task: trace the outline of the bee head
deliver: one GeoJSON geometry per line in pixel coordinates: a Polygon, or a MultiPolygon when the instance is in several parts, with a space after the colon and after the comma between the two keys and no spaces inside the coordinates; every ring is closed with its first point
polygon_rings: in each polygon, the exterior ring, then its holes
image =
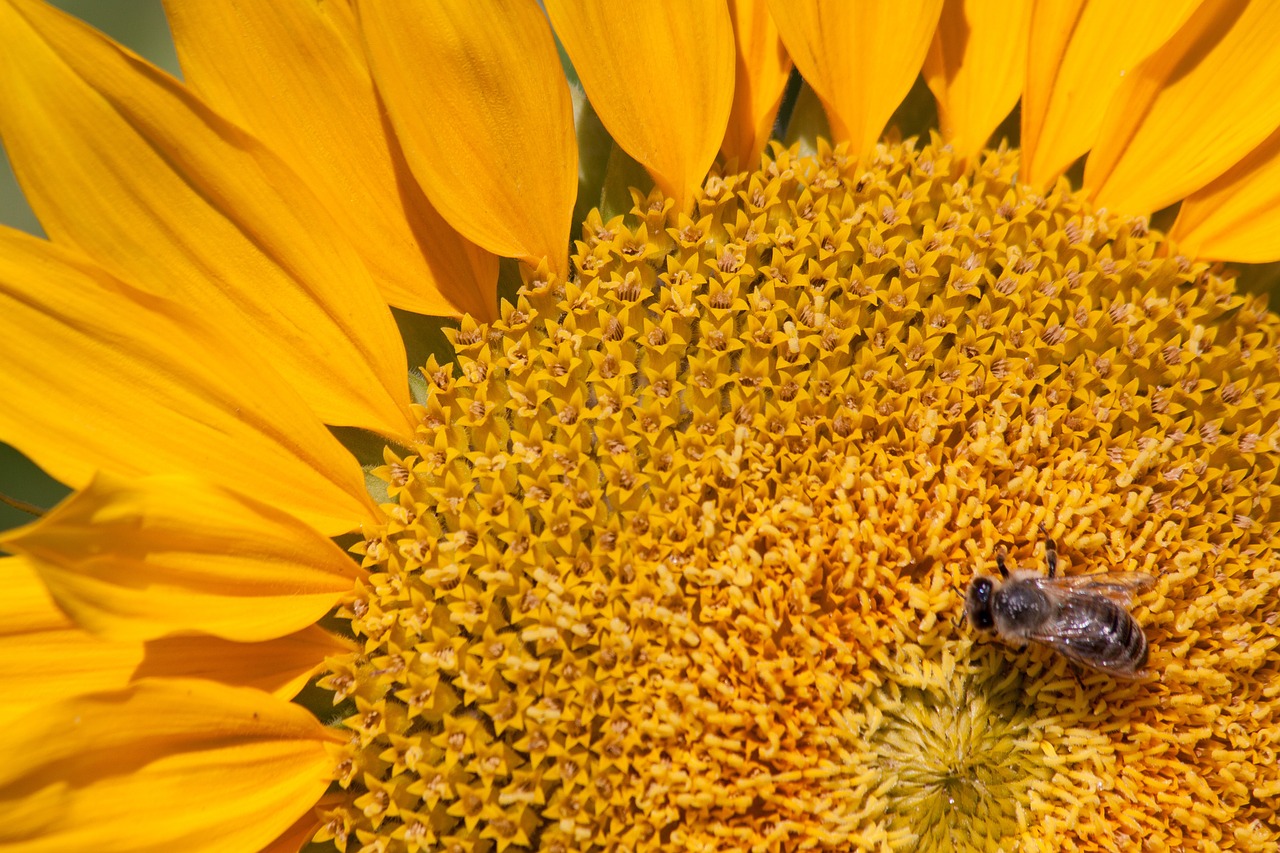
{"type": "Polygon", "coordinates": [[[970,585],[966,597],[965,612],[969,620],[979,629],[990,630],[994,628],[994,619],[991,608],[991,600],[995,587],[994,579],[987,577],[976,577],[970,585]]]}

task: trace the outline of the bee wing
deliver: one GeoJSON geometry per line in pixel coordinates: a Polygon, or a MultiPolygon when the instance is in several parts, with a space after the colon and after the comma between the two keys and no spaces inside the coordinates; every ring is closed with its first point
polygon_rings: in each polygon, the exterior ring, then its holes
{"type": "Polygon", "coordinates": [[[1033,636],[1031,639],[1050,647],[1072,661],[1087,668],[1106,673],[1118,678],[1132,679],[1141,677],[1146,672],[1137,669],[1134,661],[1125,659],[1103,660],[1078,643],[1073,645],[1070,639],[1056,636],[1033,636]]]}
{"type": "Polygon", "coordinates": [[[1099,631],[1096,609],[1089,602],[1103,596],[1126,608],[1135,591],[1150,588],[1155,582],[1151,576],[1139,573],[1109,573],[1069,578],[1039,579],[1054,585],[1046,588],[1058,599],[1057,616],[1028,638],[1047,646],[1080,665],[1121,678],[1137,678],[1143,674],[1131,659],[1108,659],[1105,653],[1111,645],[1110,639],[1099,631]],[[1102,589],[1090,584],[1071,582],[1094,579],[1114,582],[1118,576],[1124,582],[1118,585],[1108,584],[1102,589]],[[1061,585],[1055,581],[1069,581],[1061,585]]]}
{"type": "Polygon", "coordinates": [[[1050,597],[1066,595],[1098,595],[1113,601],[1127,608],[1136,596],[1154,587],[1155,577],[1142,572],[1105,572],[1096,574],[1034,578],[1031,582],[1047,592],[1050,597]]]}

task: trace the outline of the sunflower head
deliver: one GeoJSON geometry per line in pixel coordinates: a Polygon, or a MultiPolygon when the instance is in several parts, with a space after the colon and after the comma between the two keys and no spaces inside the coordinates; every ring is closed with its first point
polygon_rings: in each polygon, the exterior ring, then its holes
{"type": "Polygon", "coordinates": [[[939,141],[881,146],[869,164],[823,144],[816,157],[778,148],[757,172],[711,176],[689,215],[658,193],[637,194],[630,215],[585,222],[569,281],[531,272],[518,298],[493,325],[465,322],[453,336],[456,369],[432,365],[414,453],[392,453],[375,473],[386,485],[385,519],[357,550],[371,574],[343,613],[364,645],[322,681],[350,711],[340,779],[353,798],[329,816],[333,838],[443,838],[469,831],[496,844],[571,850],[590,844],[707,849],[811,845],[983,850],[1141,835],[1148,820],[1205,828],[1202,812],[1161,806],[1163,786],[1198,781],[1218,819],[1250,804],[1255,794],[1200,776],[1192,754],[1168,753],[1177,737],[1168,697],[1195,695],[1218,710],[1201,737],[1225,748],[1232,706],[1269,719],[1267,652],[1275,643],[1272,624],[1249,609],[1224,614],[1202,584],[1211,564],[1222,595],[1239,595],[1277,581],[1267,545],[1278,524],[1261,510],[1276,485],[1261,477],[1220,484],[1275,447],[1275,400],[1262,390],[1278,380],[1271,314],[1212,269],[1175,254],[1145,222],[1094,211],[1061,182],[1043,196],[1017,184],[1017,152],[995,150],[967,168],[939,141]],[[1012,652],[956,626],[966,584],[1007,544],[1031,566],[1042,523],[1059,537],[1071,571],[1139,569],[1159,576],[1159,590],[1137,609],[1153,640],[1152,678],[1129,685],[1078,672],[1044,648],[1012,652]]]}
{"type": "Polygon", "coordinates": [[[35,523],[4,534],[6,726],[0,728],[0,847],[30,849],[298,850],[310,843],[348,853],[550,850],[1273,850],[1280,841],[1279,599],[1280,320],[1219,261],[1279,258],[1280,66],[1273,58],[1280,4],[1101,4],[710,2],[169,3],[182,83],[35,0],[0,0],[0,135],[50,240],[0,233],[0,432],[76,493],[35,523]],[[1137,571],[1154,579],[1130,611],[1151,644],[1147,671],[1127,681],[1076,666],[1046,643],[999,643],[960,619],[973,577],[1044,565],[1052,541],[1065,576],[1137,571]],[[915,136],[884,127],[920,75],[937,102],[938,129],[915,136]],[[1013,141],[986,144],[1020,98],[1013,141]],[[423,327],[447,343],[419,357],[423,327]]]}

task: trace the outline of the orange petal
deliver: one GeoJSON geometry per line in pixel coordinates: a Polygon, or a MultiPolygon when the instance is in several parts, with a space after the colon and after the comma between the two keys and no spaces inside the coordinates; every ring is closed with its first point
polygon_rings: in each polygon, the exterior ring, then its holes
{"type": "Polygon", "coordinates": [[[314,623],[331,609],[342,594],[350,592],[358,574],[356,564],[330,540],[288,514],[257,500],[183,476],[125,479],[105,472],[33,524],[0,535],[0,545],[31,557],[54,598],[79,626],[116,640],[147,640],[172,634],[205,633],[232,640],[255,641],[284,636],[314,623]]]}
{"type": "Polygon", "coordinates": [[[798,69],[824,103],[836,141],[849,141],[854,155],[861,156],[873,150],[890,117],[911,88],[929,48],[941,12],[943,0],[868,0],[864,2],[826,3],[816,0],[770,0],[770,7],[786,47],[798,69]]]}
{"type": "Polygon", "coordinates": [[[208,110],[177,82],[70,17],[31,0],[3,0],[0,9],[0,132],[23,190],[53,241],[81,248],[115,274],[195,307],[235,333],[240,346],[257,352],[287,378],[325,422],[361,426],[395,436],[412,434],[403,346],[389,311],[345,236],[314,195],[285,164],[253,138],[208,110]]]}
{"type": "Polygon", "coordinates": [[[4,586],[4,594],[0,601],[0,684],[6,700],[0,704],[0,715],[6,719],[15,714],[24,713],[37,703],[49,702],[88,692],[121,688],[129,682],[144,656],[144,647],[141,643],[108,641],[88,633],[78,627],[58,608],[29,560],[22,556],[0,558],[0,579],[4,586]]]}
{"type": "Polygon", "coordinates": [[[388,303],[424,314],[457,316],[465,312],[482,319],[492,319],[496,311],[497,258],[461,237],[442,219],[416,185],[388,125],[384,122],[351,7],[342,3],[265,2],[244,4],[217,0],[168,0],[165,5],[186,82],[222,115],[246,127],[294,167],[329,210],[371,273],[388,303]]]}
{"type": "Polygon", "coordinates": [[[1221,177],[1184,199],[1169,235],[1182,253],[1202,260],[1227,260],[1250,263],[1268,263],[1280,259],[1280,129],[1221,177]]]}
{"type": "Polygon", "coordinates": [[[334,737],[305,710],[263,692],[202,681],[156,679],[113,692],[91,694],[51,703],[0,730],[0,799],[6,819],[0,823],[0,844],[33,851],[101,850],[115,849],[205,851],[256,850],[272,841],[318,801],[332,777],[324,744],[334,737]]]}
{"type": "Polygon", "coordinates": [[[314,625],[296,633],[263,642],[240,643],[207,636],[170,637],[147,642],[144,647],[145,656],[134,673],[136,679],[155,677],[186,677],[206,679],[233,686],[253,687],[289,700],[296,695],[308,681],[322,669],[326,658],[350,653],[355,649],[352,642],[314,625]]]}
{"type": "Polygon", "coordinates": [[[536,264],[545,257],[557,273],[567,277],[571,217],[577,190],[578,162],[571,101],[549,26],[536,3],[493,0],[436,0],[430,3],[360,2],[360,21],[377,84],[414,175],[440,213],[464,236],[496,254],[536,264]]]}
{"type": "Polygon", "coordinates": [[[622,149],[647,168],[662,191],[675,199],[678,209],[690,209],[695,190],[700,187],[724,137],[733,100],[734,84],[734,53],[733,26],[724,2],[687,3],[680,0],[649,0],[639,3],[600,3],[593,0],[547,0],[547,12],[599,118],[622,149]]]}
{"type": "Polygon", "coordinates": [[[1280,23],[1280,3],[1241,4],[1232,0],[1210,0],[1195,10],[1185,25],[1154,53],[1135,67],[1115,94],[1099,133],[1099,140],[1086,163],[1084,183],[1096,205],[1128,213],[1145,213],[1158,210],[1201,188],[1236,164],[1280,126],[1280,53],[1276,49],[1280,23]]]}
{"type": "Polygon", "coordinates": [[[991,135],[1013,108],[1021,94],[1026,64],[1026,46],[1031,6],[1030,0],[946,0],[924,67],[926,82],[937,100],[941,132],[960,157],[967,159],[980,152],[991,135]]]}
{"type": "Polygon", "coordinates": [[[756,168],[770,135],[792,65],[764,0],[730,0],[729,9],[735,35],[736,59],[733,103],[721,150],[727,160],[736,159],[740,169],[756,168]]]}
{"type": "Polygon", "coordinates": [[[84,487],[98,468],[124,475],[183,473],[244,493],[289,513],[331,535],[351,530],[374,510],[357,463],[307,409],[296,394],[236,340],[212,329],[203,317],[183,306],[128,288],[73,252],[12,230],[0,229],[0,400],[0,439],[11,443],[56,478],[76,489],[84,487]]]}

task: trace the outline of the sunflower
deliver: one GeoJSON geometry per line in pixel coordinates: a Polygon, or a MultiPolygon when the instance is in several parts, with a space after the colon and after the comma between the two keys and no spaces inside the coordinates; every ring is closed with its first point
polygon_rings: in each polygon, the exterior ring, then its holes
{"type": "Polygon", "coordinates": [[[48,240],[0,231],[0,435],[74,492],[31,524],[6,533],[0,846],[14,850],[727,850],[1275,850],[1280,838],[1277,532],[1280,528],[1280,320],[1223,263],[1280,260],[1280,66],[1272,54],[1280,4],[1222,2],[1155,4],[572,2],[170,2],[183,83],[38,0],[0,0],[0,135],[48,240]],[[1003,647],[959,623],[966,585],[1003,547],[1024,568],[1042,564],[1044,535],[1055,537],[1065,572],[1143,570],[1156,580],[1132,611],[1152,642],[1148,672],[1130,682],[1076,669],[1048,649],[1003,647]],[[938,122],[919,136],[900,133],[926,89],[938,122]]]}

